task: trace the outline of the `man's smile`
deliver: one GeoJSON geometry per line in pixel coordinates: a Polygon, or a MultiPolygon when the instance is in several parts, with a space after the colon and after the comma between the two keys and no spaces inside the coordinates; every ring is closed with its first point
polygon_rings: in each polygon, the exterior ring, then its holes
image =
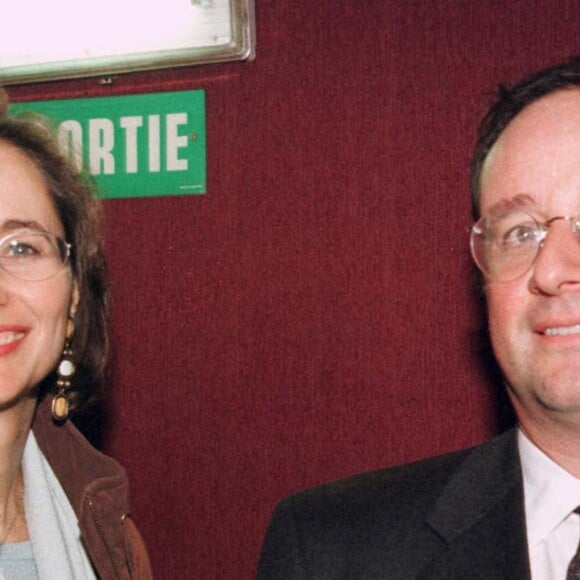
{"type": "Polygon", "coordinates": [[[549,327],[544,330],[544,334],[548,336],[566,336],[580,333],[580,324],[574,324],[576,325],[567,326],[549,327]]]}

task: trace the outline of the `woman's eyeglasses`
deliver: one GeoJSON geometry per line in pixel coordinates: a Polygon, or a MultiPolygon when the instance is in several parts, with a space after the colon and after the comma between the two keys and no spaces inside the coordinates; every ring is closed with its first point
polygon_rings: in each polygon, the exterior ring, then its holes
{"type": "Polygon", "coordinates": [[[71,245],[60,238],[48,232],[32,230],[34,231],[19,231],[12,233],[0,239],[0,268],[14,277],[24,281],[42,281],[57,275],[68,267],[71,250],[71,245]]]}

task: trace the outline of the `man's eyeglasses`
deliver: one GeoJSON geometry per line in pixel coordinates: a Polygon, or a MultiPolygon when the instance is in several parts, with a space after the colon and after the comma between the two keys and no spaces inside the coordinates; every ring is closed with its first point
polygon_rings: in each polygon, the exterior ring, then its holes
{"type": "Polygon", "coordinates": [[[570,222],[571,231],[576,241],[580,244],[580,217],[556,216],[541,223],[525,212],[519,210],[491,216],[483,217],[472,226],[470,240],[472,256],[476,264],[486,277],[494,281],[511,281],[523,274],[532,266],[543,244],[552,223],[558,220],[564,220],[570,222]]]}
{"type": "Polygon", "coordinates": [[[50,233],[41,231],[19,231],[10,234],[0,239],[0,268],[14,277],[24,281],[42,281],[55,276],[67,268],[72,246],[60,238],[50,233]]]}

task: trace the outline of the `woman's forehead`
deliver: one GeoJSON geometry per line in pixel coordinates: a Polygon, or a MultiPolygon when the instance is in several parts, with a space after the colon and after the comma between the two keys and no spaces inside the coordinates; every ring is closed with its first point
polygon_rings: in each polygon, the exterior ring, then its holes
{"type": "Polygon", "coordinates": [[[36,164],[27,154],[15,146],[0,140],[0,226],[9,229],[13,229],[19,224],[31,224],[38,229],[42,229],[63,236],[63,226],[59,217],[45,177],[36,164]]]}

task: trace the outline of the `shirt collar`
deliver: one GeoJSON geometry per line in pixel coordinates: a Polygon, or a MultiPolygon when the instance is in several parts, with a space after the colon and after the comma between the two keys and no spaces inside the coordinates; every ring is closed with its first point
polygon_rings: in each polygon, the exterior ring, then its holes
{"type": "Polygon", "coordinates": [[[529,546],[533,547],[541,542],[565,519],[580,505],[580,481],[551,459],[533,443],[527,437],[520,429],[518,433],[518,444],[523,474],[525,509],[529,546]]]}

